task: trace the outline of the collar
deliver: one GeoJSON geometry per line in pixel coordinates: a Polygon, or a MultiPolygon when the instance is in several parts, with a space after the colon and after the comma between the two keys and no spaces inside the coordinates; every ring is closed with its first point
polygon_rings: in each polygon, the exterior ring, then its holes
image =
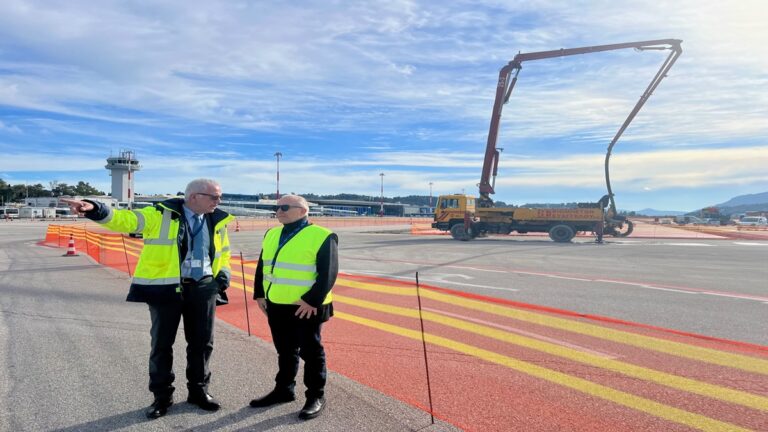
{"type": "Polygon", "coordinates": [[[283,227],[283,231],[284,233],[293,231],[301,226],[308,224],[308,220],[306,216],[303,218],[298,220],[284,225],[283,227]]]}
{"type": "Polygon", "coordinates": [[[205,215],[199,215],[195,213],[185,205],[183,205],[183,207],[184,213],[188,222],[193,223],[196,218],[204,216],[205,215]]]}

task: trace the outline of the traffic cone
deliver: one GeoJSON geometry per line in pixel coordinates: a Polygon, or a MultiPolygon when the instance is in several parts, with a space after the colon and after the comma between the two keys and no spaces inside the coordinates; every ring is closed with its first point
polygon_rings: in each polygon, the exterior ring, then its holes
{"type": "Polygon", "coordinates": [[[239,221],[236,220],[236,223],[235,232],[240,232],[240,228],[239,221]]]}
{"type": "Polygon", "coordinates": [[[76,251],[75,244],[75,242],[72,234],[70,234],[67,252],[62,256],[76,256],[78,255],[76,251]]]}

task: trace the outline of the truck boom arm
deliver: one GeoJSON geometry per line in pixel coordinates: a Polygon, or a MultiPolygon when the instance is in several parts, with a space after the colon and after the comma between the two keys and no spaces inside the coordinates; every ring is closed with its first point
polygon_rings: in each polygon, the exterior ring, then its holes
{"type": "Polygon", "coordinates": [[[671,52],[609,145],[606,157],[605,166],[606,181],[611,209],[614,215],[616,210],[610,185],[608,163],[612,149],[615,144],[664,77],[682,52],[681,45],[682,41],[677,39],[661,39],[655,40],[634,42],[604,45],[517,54],[511,61],[500,70],[496,93],[479,187],[480,197],[477,204],[481,207],[493,207],[493,202],[489,195],[494,194],[495,180],[497,174],[500,151],[496,147],[503,105],[507,103],[517,80],[523,62],[528,61],[630,48],[634,48],[638,50],[671,50],[671,52]]]}

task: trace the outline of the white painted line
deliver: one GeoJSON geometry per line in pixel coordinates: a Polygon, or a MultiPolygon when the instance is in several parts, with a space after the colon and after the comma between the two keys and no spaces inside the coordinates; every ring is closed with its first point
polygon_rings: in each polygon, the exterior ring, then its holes
{"type": "MultiPolygon", "coordinates": [[[[420,282],[428,282],[442,284],[446,284],[463,286],[480,288],[503,291],[514,292],[519,291],[518,289],[502,287],[498,287],[464,283],[466,282],[452,282],[439,278],[435,279],[431,278],[419,277],[420,282]]],[[[351,273],[379,275],[386,275],[387,278],[407,280],[416,282],[414,277],[394,276],[384,272],[366,271],[356,271],[351,273]]]]}
{"type": "Polygon", "coordinates": [[[588,282],[592,282],[595,280],[593,279],[588,279],[582,278],[570,277],[555,275],[543,275],[543,276],[551,278],[561,279],[570,280],[581,281],[588,282]]]}
{"type": "Polygon", "coordinates": [[[711,246],[715,246],[711,244],[701,243],[663,243],[663,245],[674,246],[689,246],[698,247],[702,246],[704,247],[711,246]]]}
{"type": "Polygon", "coordinates": [[[635,286],[641,288],[682,293],[687,294],[699,294],[699,292],[686,290],[655,286],[641,283],[628,282],[622,281],[610,280],[596,279],[595,282],[611,283],[616,284],[635,286]]]}
{"type": "Polygon", "coordinates": [[[737,245],[750,246],[768,246],[768,241],[767,241],[763,243],[743,242],[734,242],[733,244],[737,245]]]}
{"type": "Polygon", "coordinates": [[[535,339],[547,342],[566,347],[586,353],[608,359],[615,359],[621,357],[616,354],[611,354],[594,350],[559,339],[552,338],[535,333],[479,319],[430,308],[423,307],[422,310],[431,312],[491,327],[518,334],[535,339]]]}
{"type": "Polygon", "coordinates": [[[454,268],[465,269],[481,271],[485,272],[500,273],[507,273],[507,271],[479,268],[474,267],[460,266],[448,265],[450,266],[443,266],[446,268],[454,268]]]}

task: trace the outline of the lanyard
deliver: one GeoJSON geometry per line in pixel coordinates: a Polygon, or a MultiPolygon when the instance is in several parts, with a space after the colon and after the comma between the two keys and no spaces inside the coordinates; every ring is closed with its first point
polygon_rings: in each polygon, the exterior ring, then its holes
{"type": "Polygon", "coordinates": [[[199,224],[196,230],[191,229],[190,232],[191,237],[194,238],[203,228],[205,224],[205,222],[203,218],[202,217],[198,218],[199,217],[195,216],[195,220],[199,222],[199,224]]]}
{"type": "Polygon", "coordinates": [[[308,221],[305,220],[284,237],[281,235],[279,242],[278,250],[275,255],[275,258],[281,248],[304,228],[308,225],[308,221]]]}

